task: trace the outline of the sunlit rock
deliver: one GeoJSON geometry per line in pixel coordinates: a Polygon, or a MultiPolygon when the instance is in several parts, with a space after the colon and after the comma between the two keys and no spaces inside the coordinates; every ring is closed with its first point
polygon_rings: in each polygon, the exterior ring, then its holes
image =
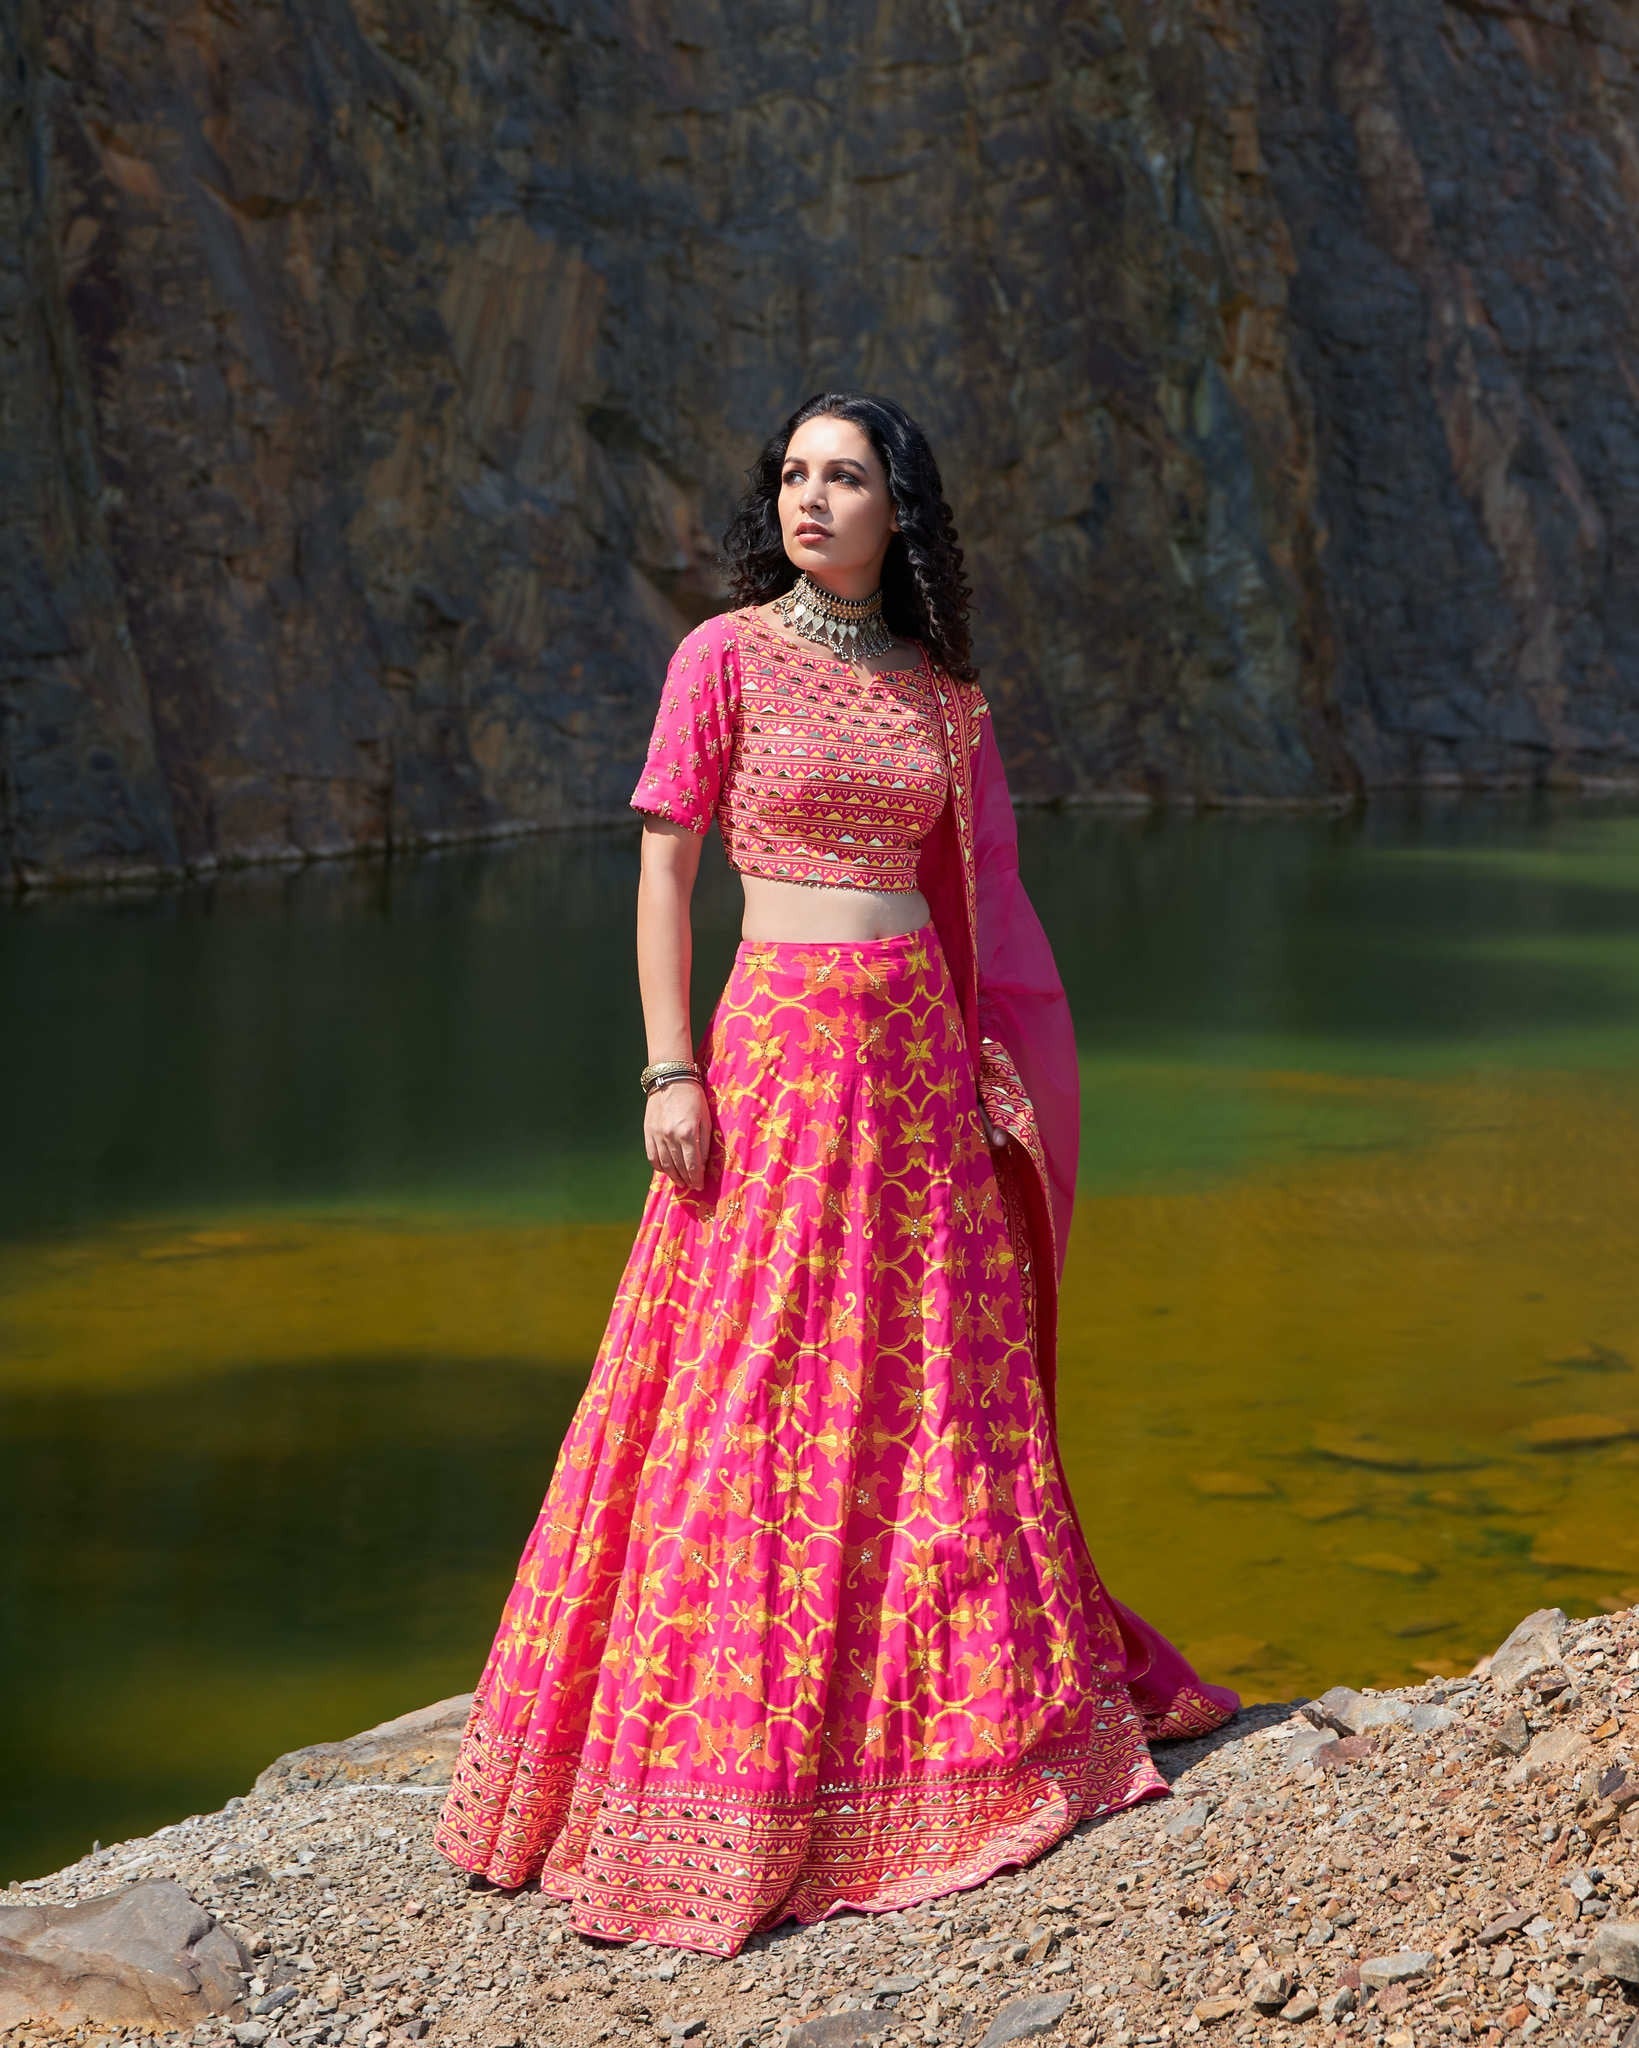
{"type": "Polygon", "coordinates": [[[243,2012],[241,1973],[251,1961],[243,1943],[175,1882],[158,1878],[67,1905],[0,1905],[0,2029],[50,2022],[70,2025],[80,2021],[173,2029],[243,2012]]]}
{"type": "Polygon", "coordinates": [[[1488,1674],[1494,1686],[1505,1693],[1516,1689],[1532,1677],[1559,1664],[1567,1618],[1563,1610],[1556,1607],[1534,1611],[1519,1622],[1489,1659],[1488,1674]]]}
{"type": "Polygon", "coordinates": [[[1393,1551],[1371,1551],[1355,1554],[1349,1561],[1359,1568],[1376,1573],[1405,1579],[1420,1580],[1433,1576],[1433,1568],[1420,1560],[1393,1551]]]}
{"type": "Polygon", "coordinates": [[[467,1692],[401,1715],[344,1740],[313,1745],[283,1754],[263,1769],[254,1782],[256,1791],[310,1788],[338,1781],[361,1781],[447,1785],[473,1696],[467,1692]]]}
{"type": "Polygon", "coordinates": [[[1563,1517],[1537,1533],[1532,1542],[1531,1556],[1538,1564],[1596,1574],[1639,1574],[1639,1527],[1631,1522],[1625,1526],[1608,1516],[1589,1510],[1581,1514],[1563,1517]]]}
{"type": "Polygon", "coordinates": [[[1374,1433],[1339,1425],[1319,1424],[1311,1434],[1313,1448],[1328,1458],[1387,1471],[1415,1473],[1471,1469],[1486,1462],[1481,1456],[1462,1446],[1432,1438],[1413,1442],[1383,1439],[1374,1433]]]}
{"type": "Polygon", "coordinates": [[[1578,1414],[1542,1419],[1534,1422],[1523,1432],[1525,1441],[1534,1449],[1549,1451],[1593,1447],[1639,1438],[1639,1418],[1592,1414],[1578,1414]]]}
{"type": "Polygon", "coordinates": [[[1237,1471],[1191,1473],[1190,1482],[1197,1492],[1208,1498],[1233,1499],[1237,1498],[1264,1499],[1275,1497],[1277,1490],[1273,1483],[1260,1475],[1237,1471]]]}

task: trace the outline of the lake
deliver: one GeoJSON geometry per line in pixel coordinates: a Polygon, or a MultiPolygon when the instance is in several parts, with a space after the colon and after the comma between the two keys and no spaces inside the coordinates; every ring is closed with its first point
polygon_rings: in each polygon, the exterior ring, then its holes
{"type": "MultiPolygon", "coordinates": [[[[0,1685],[15,1758],[0,1880],[39,1873],[105,1843],[223,1803],[278,1753],[472,1687],[607,1315],[648,1182],[637,1075],[645,1054],[633,950],[636,826],[405,859],[247,872],[157,894],[33,899],[0,910],[0,1009],[7,1033],[0,1189],[0,1481],[13,1518],[0,1606],[0,1685]]],[[[1639,804],[1408,796],[1343,817],[1021,812],[1021,866],[1068,983],[1084,1060],[1082,1174],[1063,1305],[1060,1426],[1083,1520],[1109,1586],[1251,1700],[1463,1671],[1535,1605],[1584,1613],[1639,1600],[1639,804]]],[[[702,1030],[737,945],[740,890],[712,836],[696,896],[694,1023],[702,1030]]]]}

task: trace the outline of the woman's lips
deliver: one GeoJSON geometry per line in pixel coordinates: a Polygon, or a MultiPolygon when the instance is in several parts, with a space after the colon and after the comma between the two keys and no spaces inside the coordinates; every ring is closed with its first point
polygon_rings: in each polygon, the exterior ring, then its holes
{"type": "Polygon", "coordinates": [[[811,525],[799,525],[795,530],[795,537],[800,540],[822,540],[830,537],[827,530],[811,525]]]}

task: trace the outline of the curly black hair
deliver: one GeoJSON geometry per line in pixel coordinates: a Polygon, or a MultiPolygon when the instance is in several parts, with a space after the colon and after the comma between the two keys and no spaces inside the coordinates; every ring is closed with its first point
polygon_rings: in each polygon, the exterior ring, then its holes
{"type": "Polygon", "coordinates": [[[932,659],[957,679],[975,681],[968,622],[970,591],[951,509],[943,496],[940,474],[923,429],[894,401],[862,392],[825,392],[808,398],[767,442],[747,474],[747,489],[724,536],[722,561],[736,606],[764,602],[790,589],[800,573],[785,551],[777,504],[786,450],[798,427],[817,416],[852,421],[868,435],[885,470],[900,526],[891,536],[882,570],[883,619],[898,637],[922,641],[932,659]]]}

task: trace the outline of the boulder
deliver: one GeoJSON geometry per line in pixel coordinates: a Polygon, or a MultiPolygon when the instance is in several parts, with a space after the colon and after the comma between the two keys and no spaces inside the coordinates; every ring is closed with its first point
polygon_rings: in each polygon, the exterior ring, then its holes
{"type": "Polygon", "coordinates": [[[215,2018],[238,2018],[244,2014],[242,1973],[251,1966],[245,1945],[174,1881],[152,1879],[70,1905],[0,1906],[0,2030],[44,2023],[71,2025],[79,2022],[163,2029],[190,2028],[215,2018]]]}
{"type": "Polygon", "coordinates": [[[1495,1688],[1505,1693],[1515,1690],[1539,1673],[1555,1668],[1560,1664],[1567,1617],[1563,1610],[1556,1607],[1535,1611],[1520,1621],[1489,1659],[1488,1674],[1495,1688]]]}
{"type": "Polygon", "coordinates": [[[1600,1925],[1591,1945],[1590,1960],[1594,1968],[1603,1976],[1616,1978],[1627,1984],[1639,1986],[1639,1921],[1614,1921],[1607,1919],[1600,1925]]]}
{"type": "Polygon", "coordinates": [[[1534,1736],[1524,1753],[1507,1773],[1510,1783],[1525,1786],[1545,1776],[1561,1772],[1576,1765],[1589,1749],[1589,1739],[1571,1723],[1563,1723],[1534,1736]]]}
{"type": "Polygon", "coordinates": [[[474,1695],[466,1692],[403,1714],[343,1740],[312,1745],[282,1754],[260,1772],[253,1788],[259,1792],[281,1792],[353,1781],[447,1785],[474,1695]]]}
{"type": "Polygon", "coordinates": [[[980,2048],[1006,2048],[1008,2044],[1048,2031],[1057,2025],[1073,2003],[1073,1993],[1014,1997],[1007,2001],[996,2013],[980,2044],[980,2048]]]}

